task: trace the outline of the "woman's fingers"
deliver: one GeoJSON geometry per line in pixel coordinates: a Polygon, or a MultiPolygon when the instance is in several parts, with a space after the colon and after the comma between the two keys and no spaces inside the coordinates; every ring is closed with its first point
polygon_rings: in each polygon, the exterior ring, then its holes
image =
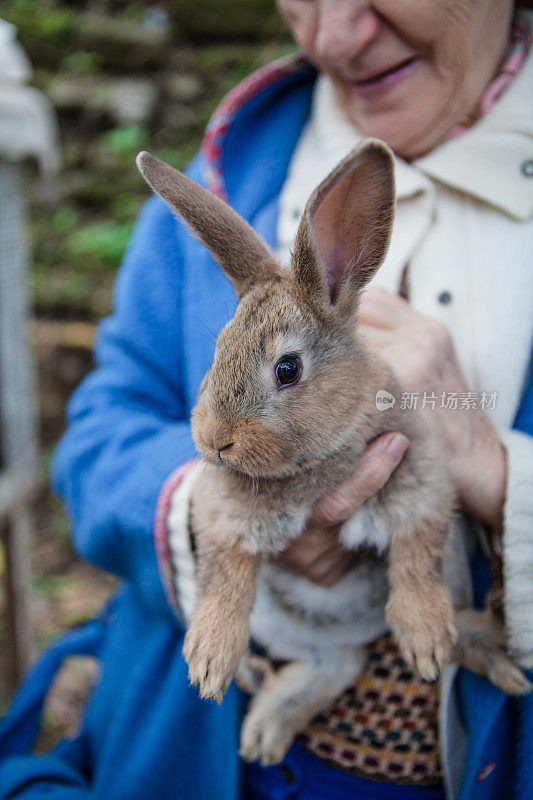
{"type": "Polygon", "coordinates": [[[403,434],[392,432],[380,436],[367,447],[355,473],[317,503],[303,533],[275,560],[321,586],[331,586],[343,576],[359,556],[361,552],[344,549],[338,538],[340,524],[348,518],[370,497],[382,488],[400,461],[409,443],[403,434]]]}
{"type": "Polygon", "coordinates": [[[281,556],[277,560],[281,563],[313,580],[329,569],[331,564],[335,561],[339,550],[343,549],[338,540],[338,526],[327,528],[313,524],[307,525],[304,531],[298,538],[291,542],[281,556]]]}
{"type": "Polygon", "coordinates": [[[309,521],[304,532],[275,560],[279,563],[319,585],[328,586],[338,581],[348,570],[359,556],[358,552],[344,548],[338,540],[339,526],[326,527],[309,521]]]}
{"type": "Polygon", "coordinates": [[[311,519],[314,523],[329,526],[340,524],[350,517],[362,504],[383,487],[401,460],[409,444],[407,437],[397,432],[391,432],[380,436],[367,447],[355,472],[332,491],[319,500],[314,507],[311,519]]]}
{"type": "Polygon", "coordinates": [[[383,349],[391,346],[394,341],[395,333],[391,330],[364,323],[360,323],[358,326],[358,332],[363,338],[368,347],[378,352],[383,349]]]}
{"type": "Polygon", "coordinates": [[[372,286],[362,292],[358,312],[358,322],[386,329],[393,329],[405,323],[412,312],[411,307],[403,298],[380,287],[372,286]]]}

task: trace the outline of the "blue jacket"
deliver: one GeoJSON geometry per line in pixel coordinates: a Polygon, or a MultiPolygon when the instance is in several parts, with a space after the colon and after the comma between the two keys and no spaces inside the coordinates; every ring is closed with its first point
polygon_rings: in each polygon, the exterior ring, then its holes
{"type": "MultiPolygon", "coordinates": [[[[143,209],[116,284],[113,315],[100,325],[96,346],[96,367],[73,395],[68,408],[68,428],[56,452],[52,481],[68,507],[77,550],[84,558],[124,579],[123,587],[97,619],[60,639],[33,669],[0,728],[0,797],[89,798],[233,800],[239,796],[240,766],[237,747],[243,697],[233,685],[220,706],[200,700],[189,684],[181,650],[183,631],[165,592],[154,545],[153,531],[156,506],[164,483],[178,465],[195,455],[188,419],[202,377],[212,361],[215,336],[233,312],[237,302],[231,285],[209,254],[184,228],[160,199],[153,197],[143,209]],[[101,674],[89,702],[79,734],[44,756],[28,756],[44,690],[64,653],[96,652],[102,661],[101,674]]],[[[278,200],[293,150],[309,112],[315,73],[305,62],[296,69],[282,70],[275,82],[257,82],[248,100],[208,135],[208,159],[203,152],[192,164],[188,174],[205,185],[209,170],[222,170],[230,203],[274,246],[278,200]]],[[[461,671],[456,683],[469,742],[460,800],[529,800],[533,784],[533,699],[513,700],[476,675],[461,671]]],[[[533,435],[533,384],[526,391],[515,425],[533,435]]]]}

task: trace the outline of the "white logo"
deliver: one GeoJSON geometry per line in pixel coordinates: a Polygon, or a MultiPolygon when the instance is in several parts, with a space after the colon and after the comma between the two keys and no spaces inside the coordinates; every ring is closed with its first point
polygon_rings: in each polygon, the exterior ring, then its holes
{"type": "Polygon", "coordinates": [[[376,408],[380,411],[385,411],[394,406],[396,401],[396,398],[386,390],[378,390],[376,394],[376,408]]]}

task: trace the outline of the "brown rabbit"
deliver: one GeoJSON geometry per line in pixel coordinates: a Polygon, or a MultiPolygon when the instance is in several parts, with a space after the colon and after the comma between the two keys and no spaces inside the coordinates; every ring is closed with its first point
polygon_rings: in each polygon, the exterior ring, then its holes
{"type": "MultiPolygon", "coordinates": [[[[456,637],[452,602],[442,574],[447,535],[453,514],[454,496],[437,435],[422,413],[394,407],[378,411],[375,396],[383,389],[398,398],[401,391],[390,368],[366,348],[357,331],[356,316],[360,292],[381,265],[389,244],[394,208],[393,156],[386,145],[370,139],[351,152],[312,193],[300,222],[289,270],[281,267],[268,247],[233,209],[186,177],[147,153],[139,154],[137,164],[145,179],[188,223],[213,254],[233,284],[240,300],[235,316],[218,336],[214,361],[203,382],[192,418],[193,436],[205,465],[195,488],[192,510],[197,554],[198,602],[183,646],[192,682],[198,685],[202,696],[220,701],[248,648],[250,634],[274,658],[291,662],[265,680],[244,720],[240,750],[244,757],[271,764],[282,759],[295,734],[357,678],[366,659],[363,646],[390,627],[406,659],[415,664],[422,678],[433,680],[450,656],[456,637]],[[392,429],[407,434],[410,448],[386,485],[341,527],[340,537],[346,548],[367,545],[374,554],[357,563],[334,587],[318,587],[268,560],[301,533],[314,502],[354,471],[365,447],[376,436],[392,429]]],[[[516,667],[500,653],[512,679],[507,684],[525,692],[529,686],[516,667]]],[[[489,670],[478,648],[475,656],[461,655],[485,675],[489,670]]]]}

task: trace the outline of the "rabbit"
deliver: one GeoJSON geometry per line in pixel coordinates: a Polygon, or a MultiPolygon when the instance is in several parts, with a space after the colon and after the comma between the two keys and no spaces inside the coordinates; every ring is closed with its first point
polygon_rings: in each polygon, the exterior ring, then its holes
{"type": "Polygon", "coordinates": [[[379,412],[375,397],[382,389],[398,398],[401,390],[391,369],[366,347],[356,327],[359,294],[381,265],[389,245],[395,202],[393,155],[386,145],[370,138],[350,152],[311,194],[300,222],[289,268],[282,268],[265,242],[223,201],[148,153],[140,153],[136,161],[145,180],[186,222],[209,249],[234,286],[239,302],[235,315],[218,335],[213,363],[201,385],[191,419],[193,437],[203,461],[203,472],[195,484],[191,514],[196,549],[198,601],[182,647],[191,680],[202,696],[219,702],[239,669],[242,683],[256,692],[242,726],[240,752],[244,758],[270,764],[281,761],[293,739],[317,713],[328,707],[361,673],[366,657],[364,646],[390,628],[404,656],[425,680],[434,680],[453,653],[509,691],[520,693],[531,688],[521,672],[499,648],[490,621],[479,615],[479,636],[471,614],[459,643],[451,597],[443,578],[443,564],[456,501],[439,438],[424,414],[394,406],[379,412]],[[404,432],[411,444],[386,485],[341,526],[340,539],[347,548],[366,546],[366,553],[335,586],[319,587],[270,560],[302,532],[314,502],[353,472],[364,449],[377,435],[392,430],[404,432]],[[251,636],[271,657],[287,663],[274,673],[263,660],[246,657],[251,636]],[[495,652],[496,667],[486,655],[495,652]]]}

